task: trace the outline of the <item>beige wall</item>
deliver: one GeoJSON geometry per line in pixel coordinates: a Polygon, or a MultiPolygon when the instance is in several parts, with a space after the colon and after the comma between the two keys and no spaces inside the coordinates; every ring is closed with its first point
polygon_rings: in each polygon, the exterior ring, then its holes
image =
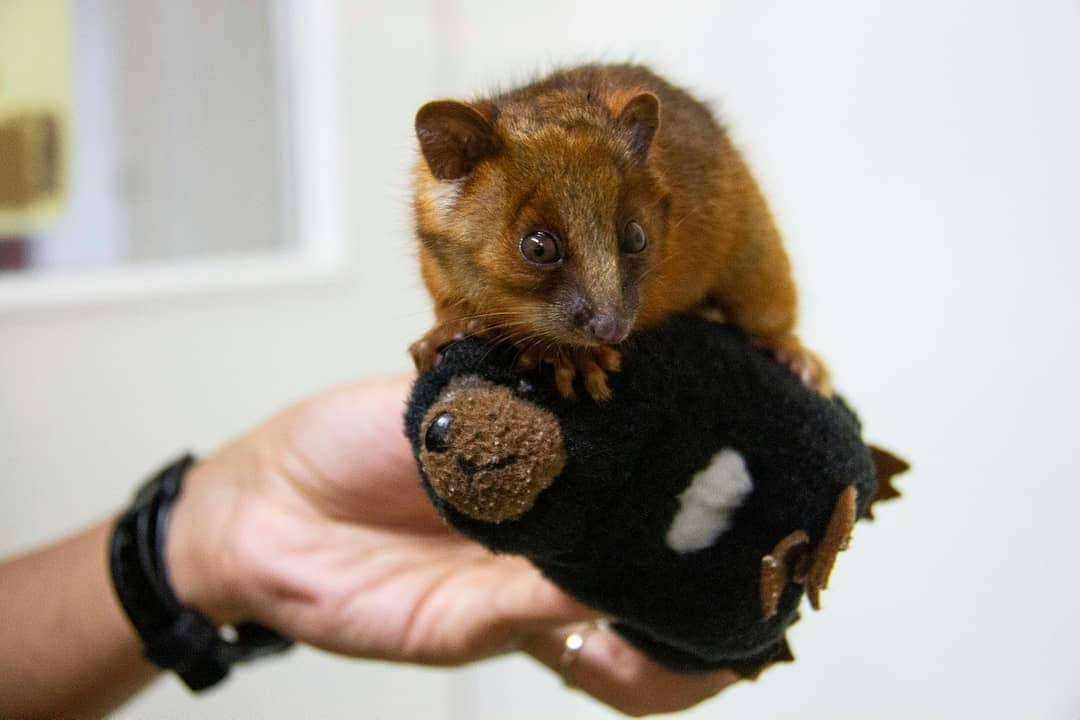
{"type": "MultiPolygon", "coordinates": [[[[799,660],[700,709],[694,717],[1075,717],[1080,710],[1073,649],[1080,637],[1070,621],[1079,587],[1071,512],[1080,502],[1072,415],[1079,399],[1076,278],[1080,270],[1080,221],[1074,207],[1080,164],[1080,14],[1074,2],[724,3],[568,2],[500,5],[477,2],[343,3],[341,17],[349,269],[341,279],[312,287],[183,294],[137,303],[96,303],[0,313],[0,552],[28,546],[116,509],[145,472],[184,446],[205,452],[290,399],[345,378],[406,368],[403,348],[430,321],[412,262],[405,212],[412,112],[425,97],[472,91],[562,58],[636,56],[721,102],[772,198],[793,252],[805,299],[805,337],[833,363],[839,386],[862,412],[868,436],[911,457],[916,470],[900,483],[907,495],[860,530],[838,567],[821,613],[806,612],[791,641],[799,660]]],[[[123,716],[522,718],[609,716],[525,660],[507,659],[459,671],[430,671],[342,661],[302,650],[282,661],[245,671],[209,698],[192,700],[171,680],[160,682],[123,716]]]]}

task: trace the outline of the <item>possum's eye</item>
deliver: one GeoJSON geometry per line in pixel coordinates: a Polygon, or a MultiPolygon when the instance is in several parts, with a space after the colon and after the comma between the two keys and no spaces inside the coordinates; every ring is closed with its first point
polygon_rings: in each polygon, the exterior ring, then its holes
{"type": "Polygon", "coordinates": [[[519,249],[523,257],[528,261],[535,264],[547,265],[556,263],[562,259],[562,253],[557,239],[554,234],[544,230],[535,230],[523,236],[519,243],[519,249]]]}
{"type": "Polygon", "coordinates": [[[628,254],[635,254],[641,252],[647,246],[647,236],[645,230],[637,221],[631,220],[625,226],[621,242],[621,251],[628,254]]]}

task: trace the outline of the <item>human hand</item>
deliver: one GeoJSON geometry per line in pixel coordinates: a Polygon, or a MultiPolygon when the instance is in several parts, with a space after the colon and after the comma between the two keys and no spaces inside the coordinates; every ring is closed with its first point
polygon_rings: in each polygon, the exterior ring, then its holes
{"type": "MultiPolygon", "coordinates": [[[[520,649],[559,672],[564,640],[575,623],[596,619],[597,613],[568,597],[521,557],[499,556],[450,530],[437,515],[420,486],[409,445],[401,430],[409,377],[360,382],[329,391],[291,407],[197,465],[188,473],[183,493],[173,510],[166,552],[172,580],[179,597],[221,624],[255,620],[301,642],[351,656],[438,665],[456,665],[520,649]]],[[[638,714],[680,710],[708,698],[738,678],[729,672],[690,676],[671,673],[652,663],[609,630],[598,630],[592,634],[571,669],[576,686],[623,712],[638,714]]]]}

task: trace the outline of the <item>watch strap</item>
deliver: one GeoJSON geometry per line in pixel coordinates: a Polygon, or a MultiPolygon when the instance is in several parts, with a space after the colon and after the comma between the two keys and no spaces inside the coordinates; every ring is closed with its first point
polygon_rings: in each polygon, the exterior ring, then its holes
{"type": "Polygon", "coordinates": [[[160,667],[175,671],[190,689],[197,691],[213,686],[225,678],[232,664],[284,651],[293,643],[275,631],[254,623],[242,623],[235,626],[234,637],[229,637],[203,614],[182,604],[171,587],[164,558],[169,515],[173,502],[180,496],[184,476],[194,460],[189,453],[168,465],[143,484],[136,494],[132,506],[118,519],[110,545],[110,568],[116,593],[125,612],[143,641],[145,657],[160,667]]]}

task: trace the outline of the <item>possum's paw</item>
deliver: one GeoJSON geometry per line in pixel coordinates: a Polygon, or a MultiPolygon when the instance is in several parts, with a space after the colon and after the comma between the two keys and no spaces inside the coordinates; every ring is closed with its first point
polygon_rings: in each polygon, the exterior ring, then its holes
{"type": "Polygon", "coordinates": [[[594,401],[603,402],[611,398],[611,391],[607,382],[607,373],[621,370],[621,355],[616,349],[606,346],[579,348],[542,348],[534,347],[523,351],[518,360],[517,366],[520,371],[530,371],[542,365],[552,365],[556,387],[562,397],[571,398],[575,396],[574,383],[579,374],[585,390],[594,401]]]}
{"type": "Polygon", "coordinates": [[[780,363],[789,369],[807,387],[827,398],[831,397],[833,392],[830,374],[826,365],[817,354],[807,348],[794,336],[787,336],[776,340],[770,339],[757,339],[758,344],[764,348],[780,363]]]}
{"type": "Polygon", "coordinates": [[[410,345],[409,351],[418,372],[425,372],[434,368],[441,358],[439,353],[442,348],[451,342],[470,336],[482,335],[486,330],[479,321],[474,319],[455,319],[440,323],[427,332],[422,338],[410,345]]]}

